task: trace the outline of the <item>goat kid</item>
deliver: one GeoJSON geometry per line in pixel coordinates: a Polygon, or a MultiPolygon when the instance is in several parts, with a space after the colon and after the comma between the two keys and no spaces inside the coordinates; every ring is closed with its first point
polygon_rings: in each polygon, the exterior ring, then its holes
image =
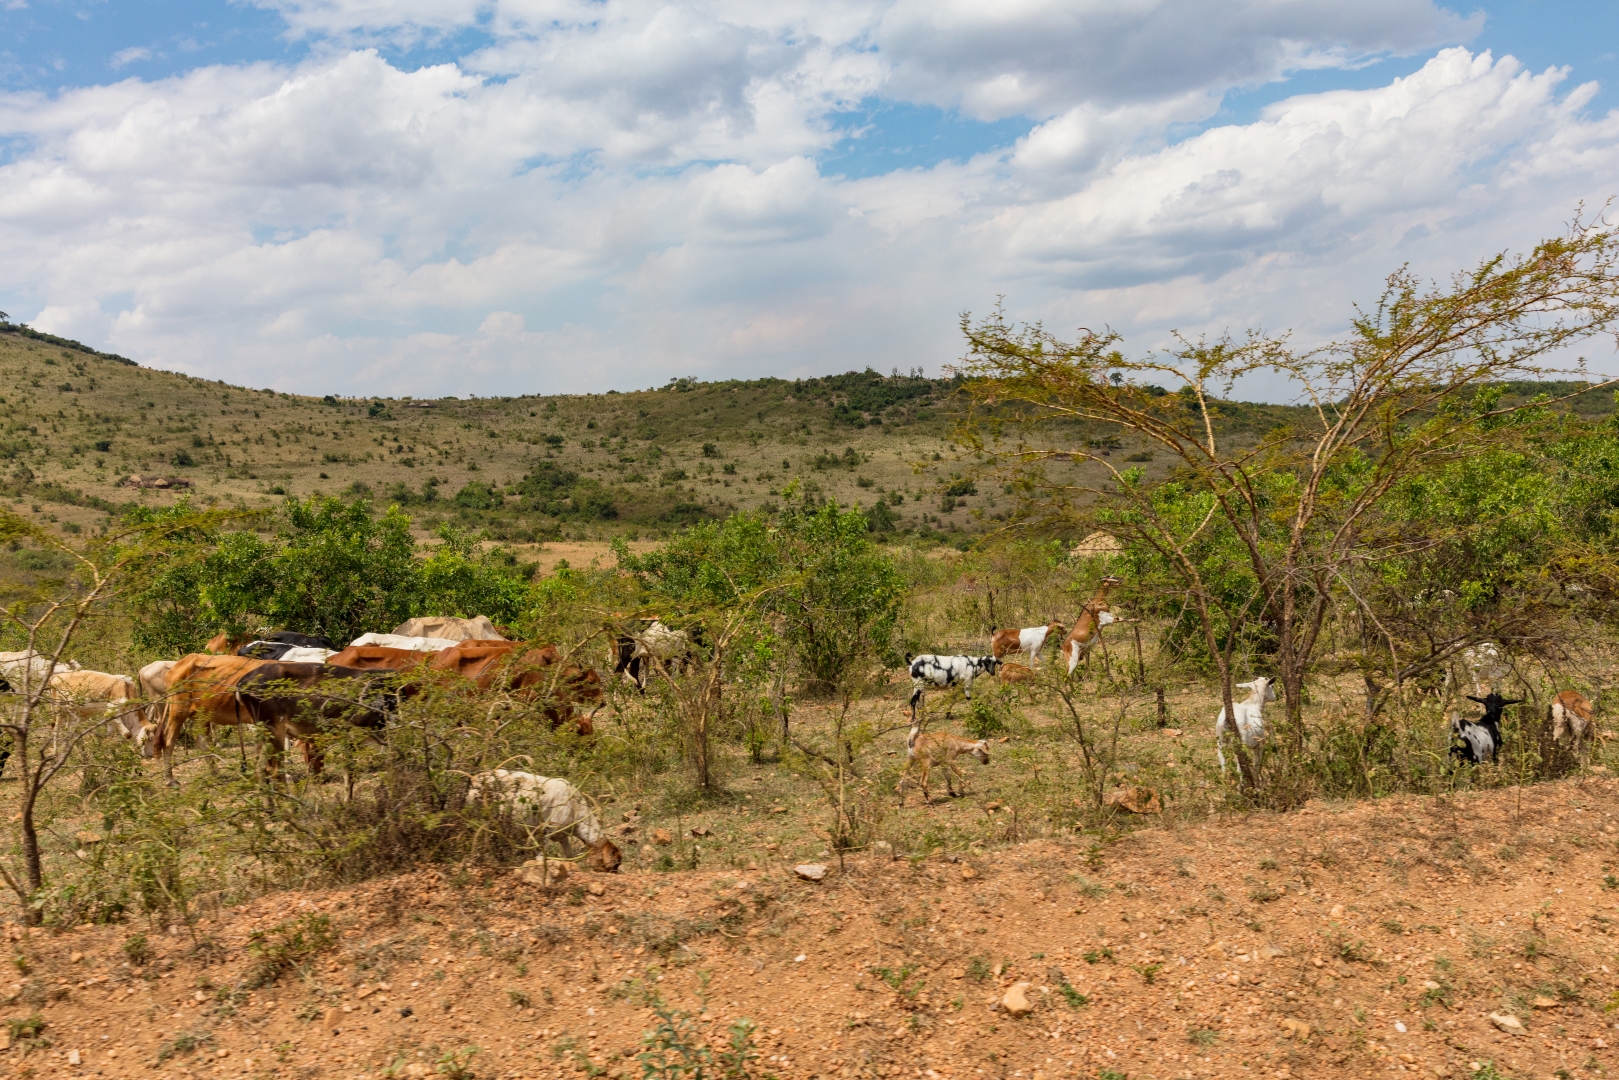
{"type": "Polygon", "coordinates": [[[943,690],[958,685],[962,687],[965,696],[970,702],[973,682],[979,676],[994,676],[1001,663],[997,657],[926,654],[908,658],[909,670],[913,683],[913,692],[908,701],[913,724],[917,715],[917,708],[928,685],[943,690]]]}
{"type": "Polygon", "coordinates": [[[606,835],[587,798],[568,781],[515,770],[498,769],[473,775],[465,802],[488,801],[496,806],[509,808],[515,821],[543,830],[542,839],[557,839],[566,858],[572,858],[571,838],[578,838],[587,848],[587,863],[592,869],[603,872],[615,872],[623,859],[620,850],[606,835]]]}
{"type": "Polygon", "coordinates": [[[1566,736],[1571,737],[1576,753],[1595,735],[1594,705],[1582,695],[1574,691],[1562,691],[1555,697],[1550,707],[1553,724],[1553,742],[1562,743],[1566,736]]]}
{"type": "Polygon", "coordinates": [[[999,660],[1012,653],[1023,653],[1029,656],[1031,666],[1037,666],[1040,653],[1049,637],[1055,634],[1059,639],[1064,632],[1064,625],[1051,620],[1047,625],[1020,629],[998,629],[993,632],[991,642],[991,654],[999,660]]]}
{"type": "Polygon", "coordinates": [[[1496,760],[1502,741],[1500,726],[1505,705],[1522,704],[1522,699],[1505,699],[1493,690],[1483,698],[1468,695],[1468,699],[1484,706],[1484,715],[1477,720],[1464,719],[1455,710],[1450,714],[1453,743],[1450,756],[1475,764],[1496,760]]]}
{"type": "Polygon", "coordinates": [[[1262,712],[1264,703],[1276,701],[1273,678],[1260,677],[1250,682],[1237,683],[1236,686],[1251,691],[1246,699],[1233,702],[1233,720],[1228,721],[1226,711],[1223,706],[1216,720],[1216,746],[1217,754],[1223,777],[1228,769],[1222,748],[1225,737],[1234,729],[1244,746],[1253,752],[1255,770],[1262,766],[1264,741],[1267,735],[1262,712]]]}
{"type": "Polygon", "coordinates": [[[960,794],[966,794],[966,779],[954,762],[962,755],[974,756],[982,765],[989,765],[988,740],[970,740],[946,733],[921,734],[920,724],[913,722],[907,738],[907,758],[906,765],[896,789],[902,807],[904,789],[914,766],[920,768],[920,782],[925,804],[931,802],[928,786],[928,778],[932,768],[938,765],[944,772],[950,797],[958,797],[952,778],[962,781],[960,794]]]}

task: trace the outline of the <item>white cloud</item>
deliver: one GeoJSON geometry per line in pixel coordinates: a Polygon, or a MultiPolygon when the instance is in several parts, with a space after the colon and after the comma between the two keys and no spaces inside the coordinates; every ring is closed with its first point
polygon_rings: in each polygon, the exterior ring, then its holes
{"type": "Polygon", "coordinates": [[[1011,311],[1060,326],[1113,324],[1155,344],[1175,325],[1195,332],[1256,324],[1327,334],[1403,260],[1437,272],[1552,231],[1580,197],[1601,202],[1619,171],[1619,117],[1587,117],[1588,90],[1564,86],[1564,76],[1453,48],[1388,86],[1286,99],[1255,120],[1170,142],[1168,131],[1213,116],[1229,87],[1467,36],[1473,25],[1422,0],[1379,0],[1356,8],[1250,0],[1214,7],[1182,0],[896,4],[504,0],[459,4],[281,3],[296,32],[341,37],[450,32],[479,21],[492,43],[462,63],[403,70],[373,51],[334,46],[302,64],[208,67],[169,79],[0,97],[0,133],[13,147],[0,172],[0,307],[162,366],[319,392],[486,393],[659,385],[672,375],[802,374],[864,366],[936,368],[956,356],[955,316],[1006,294],[1011,311]],[[962,161],[848,180],[821,163],[837,112],[872,96],[1043,118],[1017,145],[962,161]]]}
{"type": "Polygon", "coordinates": [[[138,46],[123,49],[114,53],[110,60],[110,66],[116,69],[136,61],[150,59],[152,54],[149,48],[138,46]]]}

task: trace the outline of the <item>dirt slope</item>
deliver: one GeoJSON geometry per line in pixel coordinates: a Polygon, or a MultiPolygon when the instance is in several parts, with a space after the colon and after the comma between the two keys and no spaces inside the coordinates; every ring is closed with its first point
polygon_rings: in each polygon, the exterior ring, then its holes
{"type": "Polygon", "coordinates": [[[1361,1076],[1406,1071],[1432,1076],[1599,1076],[1618,1065],[1614,1054],[1619,892],[1606,886],[1616,843],[1615,781],[1590,780],[1444,800],[1409,798],[1136,833],[1111,844],[1043,841],[951,862],[862,859],[814,884],[777,865],[750,872],[581,875],[549,894],[506,871],[425,872],[345,891],[277,895],[201,918],[194,932],[151,933],[152,957],[134,970],[121,949],[135,926],[10,934],[29,972],[3,1015],[22,1019],[37,1009],[49,1048],[14,1037],[0,1061],[34,1075],[330,1077],[457,1074],[446,1053],[481,1077],[642,1075],[635,1057],[654,1018],[642,991],[652,987],[701,1039],[723,1044],[736,1018],[758,1022],[756,1075],[1012,1077],[1361,1076]],[[287,935],[272,928],[318,913],[328,916],[339,940],[307,968],[254,991],[232,990],[267,952],[248,947],[255,930],[288,953],[287,935]],[[1034,1012],[1017,1019],[999,1007],[1007,986],[1027,980],[1034,1012]],[[1488,1015],[1517,1016],[1523,1033],[1503,1033],[1488,1015]]]}

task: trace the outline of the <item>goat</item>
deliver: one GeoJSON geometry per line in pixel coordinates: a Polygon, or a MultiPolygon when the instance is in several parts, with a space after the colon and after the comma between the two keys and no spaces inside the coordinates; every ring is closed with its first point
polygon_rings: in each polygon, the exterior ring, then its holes
{"type": "Polygon", "coordinates": [[[1228,721],[1225,707],[1221,709],[1216,722],[1216,750],[1223,777],[1227,768],[1223,750],[1224,737],[1234,728],[1242,744],[1253,752],[1255,770],[1262,766],[1264,741],[1267,735],[1262,712],[1264,703],[1276,701],[1273,678],[1259,677],[1249,682],[1237,683],[1236,687],[1251,690],[1247,698],[1232,703],[1233,720],[1228,721]]]}
{"type": "Polygon", "coordinates": [[[654,619],[638,634],[620,634],[615,643],[613,656],[615,676],[627,674],[644,693],[647,680],[656,665],[671,671],[678,671],[691,654],[694,645],[702,645],[702,634],[697,626],[682,630],[672,629],[660,620],[654,619]]]}
{"type": "Polygon", "coordinates": [[[895,791],[903,807],[903,792],[913,766],[920,766],[920,783],[926,804],[931,801],[927,782],[932,767],[938,765],[944,772],[950,797],[958,797],[951,777],[962,781],[961,795],[966,793],[966,779],[954,762],[962,754],[973,756],[983,765],[989,765],[988,740],[970,740],[946,733],[921,734],[921,723],[913,722],[907,738],[907,763],[895,791]]]}
{"type": "Polygon", "coordinates": [[[1511,669],[1503,650],[1492,642],[1483,642],[1462,650],[1462,659],[1472,678],[1476,694],[1485,695],[1491,692],[1496,684],[1506,678],[1511,669]]]}
{"type": "Polygon", "coordinates": [[[962,686],[965,697],[970,701],[973,681],[980,675],[994,676],[1001,662],[993,656],[948,656],[925,654],[913,658],[908,656],[909,670],[913,683],[913,691],[909,701],[911,717],[914,724],[918,705],[928,684],[942,690],[957,685],[962,686]]]}
{"type": "Polygon", "coordinates": [[[1049,636],[1054,634],[1060,637],[1064,631],[1063,624],[1050,620],[1047,625],[1020,629],[1000,629],[993,632],[991,642],[991,653],[998,660],[1009,654],[1021,652],[1029,656],[1031,666],[1037,666],[1040,653],[1049,636]]]}
{"type": "Polygon", "coordinates": [[[588,848],[587,863],[593,869],[604,872],[616,871],[622,860],[621,852],[606,835],[587,798],[566,780],[520,771],[498,769],[473,775],[466,799],[467,804],[483,801],[510,808],[514,819],[523,824],[537,826],[543,830],[542,839],[557,839],[566,858],[572,858],[571,837],[576,837],[588,848]]]}
{"type": "Polygon", "coordinates": [[[1003,662],[1000,666],[997,677],[1004,684],[1018,684],[1029,680],[1034,677],[1034,672],[1030,667],[1016,662],[1003,662]]]}
{"type": "Polygon", "coordinates": [[[1068,674],[1073,674],[1079,662],[1100,639],[1101,628],[1118,620],[1109,611],[1106,594],[1114,586],[1120,583],[1121,579],[1109,576],[1102,579],[1099,584],[1097,594],[1082,607],[1079,617],[1059,649],[1059,655],[1066,659],[1068,674]]]}
{"type": "Polygon", "coordinates": [[[1505,699],[1493,690],[1483,698],[1468,695],[1468,699],[1484,706],[1484,715],[1477,720],[1464,719],[1454,710],[1450,715],[1453,740],[1451,756],[1480,765],[1486,760],[1496,761],[1502,741],[1500,726],[1505,705],[1522,704],[1522,699],[1505,699]]]}
{"type": "Polygon", "coordinates": [[[1555,742],[1562,743],[1566,735],[1572,737],[1575,751],[1579,752],[1585,742],[1595,736],[1594,705],[1582,695],[1574,691],[1562,691],[1555,697],[1550,707],[1553,724],[1553,738],[1555,742]]]}

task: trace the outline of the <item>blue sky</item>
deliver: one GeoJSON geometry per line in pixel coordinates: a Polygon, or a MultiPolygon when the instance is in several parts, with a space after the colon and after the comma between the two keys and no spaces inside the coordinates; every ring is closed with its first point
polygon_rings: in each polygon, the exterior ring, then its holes
{"type": "Polygon", "coordinates": [[[1447,7],[1439,0],[1130,0],[768,0],[261,0],[257,3],[0,0],[0,310],[154,364],[217,377],[270,364],[280,389],[421,393],[469,383],[483,394],[651,385],[679,375],[811,374],[862,366],[936,369],[955,358],[957,316],[1005,297],[1009,312],[1058,326],[1117,326],[1140,348],[1244,326],[1291,328],[1305,341],[1323,341],[1402,262],[1439,275],[1560,228],[1578,202],[1599,205],[1619,189],[1619,4],[1525,1],[1447,7]]]}
{"type": "MultiPolygon", "coordinates": [[[[133,77],[148,80],[179,74],[207,64],[292,63],[334,46],[326,34],[294,32],[279,12],[263,6],[217,0],[145,0],[141,3],[89,0],[12,0],[10,9],[0,0],[0,89],[52,92],[133,77]]],[[[835,126],[852,134],[820,156],[826,170],[857,178],[934,164],[1008,146],[1031,129],[1035,120],[1020,115],[986,123],[938,106],[875,98],[834,117],[835,126]]],[[[1619,4],[1600,0],[1515,0],[1451,7],[1462,15],[1481,11],[1487,16],[1482,32],[1463,44],[1517,57],[1533,70],[1566,64],[1574,81],[1600,81],[1603,90],[1589,107],[1604,112],[1619,103],[1619,4]]],[[[1357,68],[1296,72],[1282,79],[1231,92],[1217,116],[1177,129],[1179,138],[1216,124],[1250,122],[1265,105],[1301,93],[1376,86],[1419,69],[1435,49],[1402,56],[1386,55],[1357,68]]],[[[371,42],[396,66],[406,70],[457,61],[494,40],[486,28],[469,28],[450,33],[427,33],[405,46],[380,38],[371,42]]]]}

